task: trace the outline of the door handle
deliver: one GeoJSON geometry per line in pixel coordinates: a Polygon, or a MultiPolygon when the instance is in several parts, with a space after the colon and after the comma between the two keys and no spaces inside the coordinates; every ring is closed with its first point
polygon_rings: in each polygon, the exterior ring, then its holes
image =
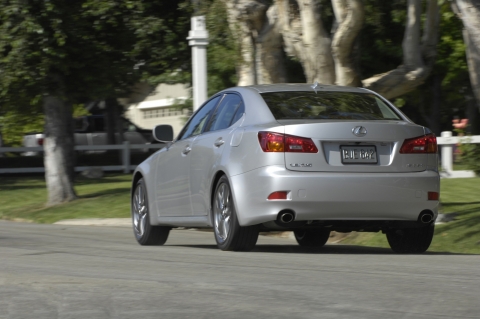
{"type": "Polygon", "coordinates": [[[191,151],[191,147],[187,146],[182,152],[182,154],[186,155],[187,154],[191,151]]]}
{"type": "Polygon", "coordinates": [[[214,142],[214,145],[217,147],[219,147],[225,143],[226,142],[222,139],[220,138],[214,142]]]}

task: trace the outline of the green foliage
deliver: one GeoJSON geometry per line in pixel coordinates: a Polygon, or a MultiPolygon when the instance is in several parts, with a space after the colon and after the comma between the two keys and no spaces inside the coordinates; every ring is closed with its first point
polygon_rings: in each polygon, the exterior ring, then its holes
{"type": "Polygon", "coordinates": [[[461,137],[461,142],[459,146],[461,161],[469,170],[473,170],[479,177],[480,175],[480,144],[468,143],[472,138],[467,136],[462,138],[461,137]]]}
{"type": "Polygon", "coordinates": [[[180,68],[187,69],[189,57],[188,45],[185,40],[189,27],[188,7],[185,0],[171,1],[129,0],[88,0],[68,2],[61,0],[45,1],[41,0],[21,1],[9,0],[0,2],[0,67],[2,74],[0,81],[0,104],[9,106],[37,104],[43,94],[62,94],[63,98],[73,103],[125,96],[130,92],[132,85],[140,80],[166,73],[172,73],[180,68]]]}
{"type": "Polygon", "coordinates": [[[53,0],[32,0],[26,1],[6,0],[0,2],[0,110],[3,124],[2,132],[5,141],[12,145],[18,145],[23,135],[30,131],[43,131],[43,119],[40,109],[43,95],[54,95],[73,104],[128,96],[137,82],[146,81],[156,85],[160,80],[178,75],[176,81],[184,83],[189,82],[190,66],[190,49],[186,40],[190,26],[191,6],[188,0],[153,1],[149,0],[87,0],[75,1],[53,0]]]}
{"type": "Polygon", "coordinates": [[[208,95],[211,95],[220,90],[230,87],[235,86],[237,82],[235,63],[240,60],[240,55],[233,37],[226,21],[227,13],[223,1],[215,0],[208,7],[206,14],[206,25],[209,35],[210,42],[208,46],[207,56],[208,80],[208,95]]]}
{"type": "Polygon", "coordinates": [[[1,121],[2,121],[0,128],[5,145],[13,147],[18,146],[22,146],[22,141],[24,135],[31,132],[35,132],[39,133],[43,132],[44,121],[44,117],[42,113],[38,111],[34,110],[29,110],[23,113],[12,111],[6,112],[2,117],[1,121]]]}
{"type": "Polygon", "coordinates": [[[367,78],[373,75],[380,74],[396,68],[402,63],[402,43],[405,30],[406,12],[406,8],[405,1],[399,0],[386,1],[384,0],[367,0],[364,2],[365,12],[365,19],[364,26],[360,35],[359,45],[360,55],[360,59],[359,63],[363,77],[367,78]]]}
{"type": "MultiPolygon", "coordinates": [[[[39,109],[33,108],[27,109],[20,111],[13,109],[6,112],[0,119],[0,129],[5,145],[12,146],[10,147],[22,146],[23,136],[30,133],[42,133],[44,128],[44,115],[39,109]]],[[[73,106],[73,116],[76,117],[90,114],[85,108],[83,104],[78,104],[73,106]]]]}
{"type": "MultiPolygon", "coordinates": [[[[465,46],[462,33],[463,26],[461,21],[452,11],[449,3],[446,2],[441,6],[440,27],[439,33],[440,37],[437,47],[437,56],[430,76],[424,83],[415,90],[401,97],[402,111],[415,122],[431,128],[438,134],[442,131],[447,130],[451,130],[451,120],[456,116],[464,118],[467,105],[473,95],[471,89],[465,53],[465,46]]],[[[397,101],[394,102],[398,106],[397,101]]]]}

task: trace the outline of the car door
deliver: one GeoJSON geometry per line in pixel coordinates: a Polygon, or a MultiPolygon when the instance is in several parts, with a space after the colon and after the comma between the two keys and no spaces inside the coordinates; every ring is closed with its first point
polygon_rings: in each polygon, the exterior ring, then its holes
{"type": "Polygon", "coordinates": [[[193,215],[207,215],[210,204],[210,184],[216,171],[219,162],[226,143],[230,140],[231,131],[227,129],[233,124],[236,113],[240,111],[243,115],[243,102],[239,95],[233,93],[229,93],[224,95],[219,105],[213,114],[210,121],[202,134],[198,136],[192,144],[190,167],[190,189],[193,215]]]}
{"type": "Polygon", "coordinates": [[[190,173],[191,148],[198,135],[203,131],[211,116],[220,98],[221,97],[217,96],[207,102],[195,113],[187,124],[182,130],[177,140],[169,146],[157,157],[156,168],[156,202],[158,214],[163,217],[182,217],[191,216],[192,212],[190,194],[190,173]]]}

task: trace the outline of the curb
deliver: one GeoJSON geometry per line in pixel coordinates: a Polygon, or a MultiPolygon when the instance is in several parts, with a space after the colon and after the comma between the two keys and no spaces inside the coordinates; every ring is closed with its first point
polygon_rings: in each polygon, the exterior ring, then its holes
{"type": "Polygon", "coordinates": [[[123,227],[131,227],[132,223],[131,218],[94,218],[90,219],[73,219],[61,220],[53,224],[55,225],[59,225],[80,226],[100,226],[123,227]]]}

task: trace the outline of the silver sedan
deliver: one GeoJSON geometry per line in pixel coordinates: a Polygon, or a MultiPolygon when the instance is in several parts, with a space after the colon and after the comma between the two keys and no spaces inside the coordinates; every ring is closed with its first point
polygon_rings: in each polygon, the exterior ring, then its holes
{"type": "Polygon", "coordinates": [[[274,84],[230,88],[215,94],[194,113],[175,140],[170,125],[158,125],[153,131],[155,138],[168,144],[139,165],[133,175],[131,202],[133,227],[136,240],[142,245],[163,245],[166,241],[172,227],[213,228],[218,247],[223,250],[246,251],[254,248],[260,231],[293,231],[298,245],[315,248],[322,247],[327,241],[331,231],[343,232],[360,231],[385,233],[392,250],[401,253],[421,253],[427,250],[432,240],[439,202],[439,177],[436,136],[427,128],[415,124],[387,100],[372,91],[360,88],[302,84],[274,84]]]}

